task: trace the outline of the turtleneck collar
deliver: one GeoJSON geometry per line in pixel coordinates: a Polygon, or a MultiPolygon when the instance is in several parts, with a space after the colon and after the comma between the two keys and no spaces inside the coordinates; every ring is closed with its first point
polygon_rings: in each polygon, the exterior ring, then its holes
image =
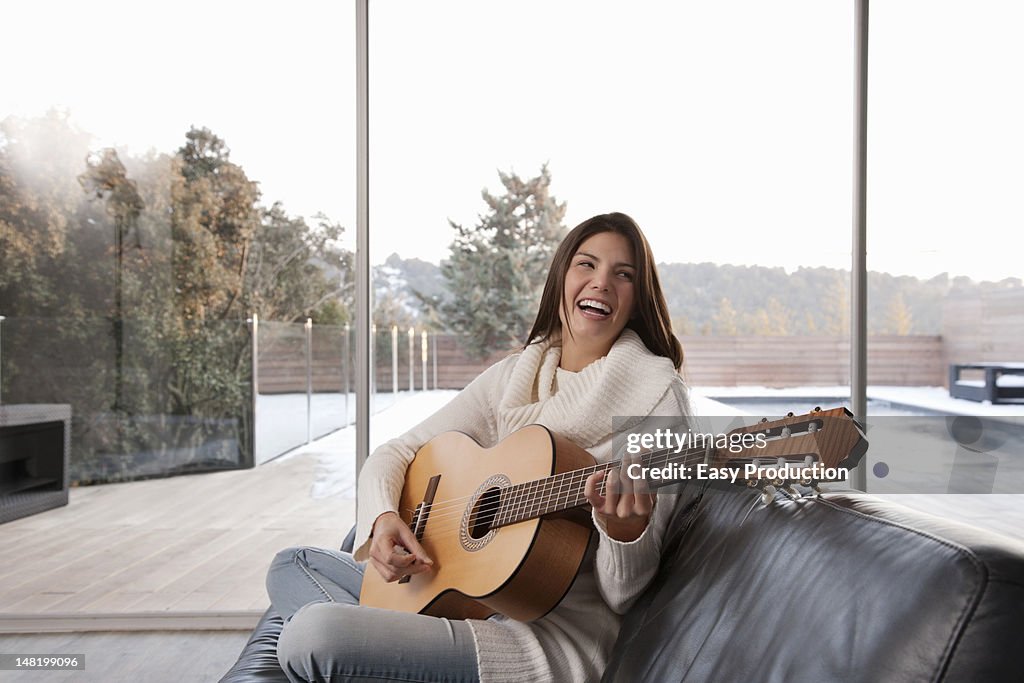
{"type": "Polygon", "coordinates": [[[497,417],[502,438],[513,431],[532,423],[542,424],[587,449],[612,435],[614,416],[633,416],[638,421],[650,413],[665,393],[676,374],[670,359],[656,355],[647,349],[634,331],[627,328],[621,334],[607,355],[591,363],[575,374],[573,381],[555,389],[555,377],[561,354],[560,340],[554,339],[530,345],[522,353],[517,361],[499,404],[497,417]]]}

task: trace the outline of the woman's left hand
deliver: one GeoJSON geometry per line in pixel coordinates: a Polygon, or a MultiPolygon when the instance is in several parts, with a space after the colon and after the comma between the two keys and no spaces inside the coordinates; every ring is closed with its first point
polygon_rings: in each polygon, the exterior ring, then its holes
{"type": "Polygon", "coordinates": [[[635,480],[623,473],[633,461],[624,459],[621,467],[594,473],[586,480],[584,494],[604,523],[609,537],[620,542],[631,542],[640,537],[646,527],[654,505],[654,494],[647,492],[646,482],[642,480],[635,480]],[[607,475],[607,482],[604,495],[600,493],[600,485],[607,475]]]}

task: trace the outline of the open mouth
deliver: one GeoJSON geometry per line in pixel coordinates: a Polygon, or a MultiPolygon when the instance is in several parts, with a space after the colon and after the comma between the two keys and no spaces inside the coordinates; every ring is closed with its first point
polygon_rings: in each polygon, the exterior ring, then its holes
{"type": "Polygon", "coordinates": [[[577,303],[577,307],[585,317],[593,319],[604,319],[610,316],[612,312],[612,308],[607,303],[592,299],[582,299],[577,303]]]}

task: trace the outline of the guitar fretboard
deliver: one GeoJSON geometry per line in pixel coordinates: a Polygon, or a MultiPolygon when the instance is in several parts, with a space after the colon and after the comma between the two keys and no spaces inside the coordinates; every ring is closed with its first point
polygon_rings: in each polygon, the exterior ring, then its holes
{"type": "MultiPolygon", "coordinates": [[[[499,505],[491,527],[501,527],[548,514],[574,508],[586,504],[585,485],[587,478],[596,472],[617,469],[622,465],[621,459],[506,487],[501,490],[499,505]]],[[[677,451],[671,448],[647,453],[639,458],[640,467],[661,467],[674,463],[689,465],[707,460],[710,456],[709,449],[701,447],[677,451]]],[[[647,479],[647,486],[652,489],[677,483],[682,479],[647,479]]],[[[607,474],[598,491],[603,495],[607,478],[607,474]]]]}

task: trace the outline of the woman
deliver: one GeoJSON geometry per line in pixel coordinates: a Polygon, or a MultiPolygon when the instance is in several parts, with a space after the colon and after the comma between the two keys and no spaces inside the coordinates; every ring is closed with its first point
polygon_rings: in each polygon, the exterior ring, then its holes
{"type": "Polygon", "coordinates": [[[391,582],[407,574],[432,571],[432,562],[395,510],[407,468],[419,447],[441,432],[459,429],[489,447],[525,425],[540,423],[587,449],[599,463],[612,459],[612,416],[687,415],[687,395],[678,374],[684,355],[674,335],[649,245],[634,221],[622,213],[594,216],[571,231],[556,251],[533,328],[523,350],[491,366],[438,412],[402,436],[379,447],[366,462],[359,482],[358,521],[355,554],[307,548],[285,550],[276,557],[266,583],[275,611],[288,618],[278,644],[279,661],[292,680],[579,681],[600,679],[619,628],[619,619],[654,576],[671,505],[654,505],[653,495],[633,491],[630,480],[610,471],[606,495],[600,495],[601,471],[587,479],[586,492],[597,530],[577,579],[561,603],[546,616],[528,624],[498,616],[485,620],[456,620],[358,607],[362,562],[391,582]]]}

